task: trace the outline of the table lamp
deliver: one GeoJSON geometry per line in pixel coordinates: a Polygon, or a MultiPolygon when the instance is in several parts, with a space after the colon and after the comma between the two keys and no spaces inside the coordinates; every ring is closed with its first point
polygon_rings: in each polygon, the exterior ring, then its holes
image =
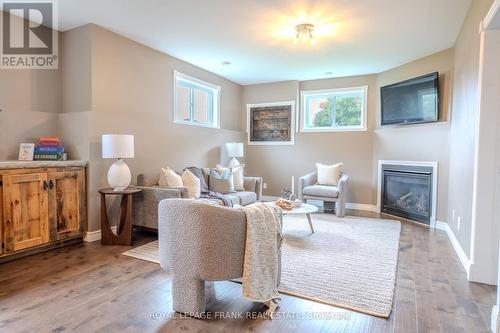
{"type": "Polygon", "coordinates": [[[226,143],[226,146],[227,156],[232,158],[230,162],[229,163],[229,167],[233,168],[239,165],[240,165],[240,163],[237,159],[237,157],[243,157],[244,155],[243,147],[243,143],[226,143]]]}
{"type": "Polygon", "coordinates": [[[130,185],[131,179],[131,173],[129,168],[122,158],[134,158],[134,135],[103,134],[102,137],[102,158],[116,158],[117,160],[110,166],[108,173],[108,184],[116,191],[123,191],[130,185]]]}

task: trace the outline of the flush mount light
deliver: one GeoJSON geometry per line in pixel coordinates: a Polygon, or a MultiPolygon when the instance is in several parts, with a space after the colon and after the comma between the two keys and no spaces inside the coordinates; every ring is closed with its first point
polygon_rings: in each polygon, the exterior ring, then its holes
{"type": "Polygon", "coordinates": [[[295,42],[302,42],[300,43],[308,42],[312,44],[315,44],[314,35],[313,35],[315,27],[313,24],[307,23],[302,23],[304,24],[300,24],[295,27],[296,31],[296,35],[295,42]]]}

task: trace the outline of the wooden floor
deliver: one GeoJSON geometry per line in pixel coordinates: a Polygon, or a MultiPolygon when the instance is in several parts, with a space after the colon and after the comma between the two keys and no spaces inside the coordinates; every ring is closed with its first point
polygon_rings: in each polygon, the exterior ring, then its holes
{"type": "MultiPolygon", "coordinates": [[[[97,242],[74,245],[0,265],[0,332],[163,332],[413,332],[488,332],[491,309],[495,301],[495,287],[467,282],[465,274],[444,232],[427,229],[411,223],[403,223],[401,237],[396,289],[393,312],[389,319],[382,319],[284,295],[282,299],[278,318],[274,320],[238,318],[239,314],[260,316],[259,306],[241,298],[241,285],[230,282],[216,282],[217,303],[210,306],[209,319],[203,320],[188,318],[172,313],[169,274],[161,270],[159,265],[120,255],[130,247],[110,246],[103,247],[97,242]]],[[[135,245],[153,240],[156,235],[135,232],[135,245]]]]}

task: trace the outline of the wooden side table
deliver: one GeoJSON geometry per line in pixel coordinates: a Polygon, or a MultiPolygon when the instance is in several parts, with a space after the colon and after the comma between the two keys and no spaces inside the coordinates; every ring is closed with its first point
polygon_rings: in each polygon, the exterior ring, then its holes
{"type": "Polygon", "coordinates": [[[101,195],[101,244],[106,245],[132,245],[132,194],[142,191],[140,188],[129,187],[122,191],[115,191],[110,188],[102,189],[98,190],[101,195]],[[120,220],[117,229],[116,235],[112,232],[107,215],[106,198],[107,195],[122,195],[120,207],[120,220]]]}

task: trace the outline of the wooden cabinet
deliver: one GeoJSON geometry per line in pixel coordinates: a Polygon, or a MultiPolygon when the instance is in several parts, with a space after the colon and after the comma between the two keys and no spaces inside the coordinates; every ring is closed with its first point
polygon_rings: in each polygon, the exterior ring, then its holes
{"type": "Polygon", "coordinates": [[[39,173],[29,174],[9,175],[3,177],[3,229],[4,251],[8,253],[44,244],[49,242],[48,217],[48,210],[47,206],[48,200],[47,174],[39,173]]]}
{"type": "Polygon", "coordinates": [[[83,171],[74,171],[70,172],[56,172],[48,174],[49,190],[49,219],[51,227],[51,239],[58,240],[82,234],[84,232],[82,223],[80,223],[85,213],[83,202],[80,197],[84,186],[84,175],[83,171]]]}
{"type": "Polygon", "coordinates": [[[46,168],[0,169],[0,241],[1,245],[0,262],[7,257],[26,253],[31,253],[76,241],[81,241],[86,227],[85,167],[52,167],[46,168]]]}

